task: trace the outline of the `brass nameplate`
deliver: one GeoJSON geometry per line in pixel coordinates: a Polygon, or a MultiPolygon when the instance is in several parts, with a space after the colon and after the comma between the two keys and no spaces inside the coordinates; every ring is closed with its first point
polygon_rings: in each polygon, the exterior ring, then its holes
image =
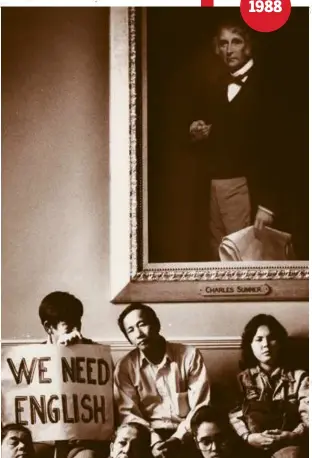
{"type": "Polygon", "coordinates": [[[238,295],[263,296],[269,294],[271,291],[271,287],[266,284],[254,284],[247,282],[243,284],[227,285],[219,285],[207,286],[200,289],[200,294],[203,296],[225,296],[238,295]]]}

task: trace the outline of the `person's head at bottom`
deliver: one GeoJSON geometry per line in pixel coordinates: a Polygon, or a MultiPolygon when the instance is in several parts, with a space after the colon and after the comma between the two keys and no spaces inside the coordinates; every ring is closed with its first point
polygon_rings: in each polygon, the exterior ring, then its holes
{"type": "Polygon", "coordinates": [[[228,458],[231,454],[230,444],[227,435],[227,428],[224,420],[216,409],[211,406],[202,406],[196,411],[191,420],[191,430],[197,447],[203,458],[228,458]]]}
{"type": "Polygon", "coordinates": [[[110,458],[147,458],[151,455],[150,448],[150,432],[144,425],[137,423],[133,422],[131,423],[123,424],[118,428],[113,441],[111,444],[111,449],[110,458]]]}
{"type": "Polygon", "coordinates": [[[32,439],[30,431],[22,425],[18,424],[7,424],[1,428],[1,452],[2,458],[34,458],[34,451],[32,439]]]}

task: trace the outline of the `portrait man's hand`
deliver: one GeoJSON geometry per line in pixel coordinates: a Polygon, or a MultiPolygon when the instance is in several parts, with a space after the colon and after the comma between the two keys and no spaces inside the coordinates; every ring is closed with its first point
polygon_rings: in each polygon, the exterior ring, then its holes
{"type": "Polygon", "coordinates": [[[258,208],[255,219],[254,224],[254,228],[256,237],[260,238],[263,231],[266,226],[271,226],[273,222],[273,215],[266,211],[260,208],[258,208]]]}
{"type": "Polygon", "coordinates": [[[190,134],[193,141],[197,141],[202,140],[208,137],[211,129],[212,125],[208,125],[202,120],[193,121],[190,127],[190,134]]]}

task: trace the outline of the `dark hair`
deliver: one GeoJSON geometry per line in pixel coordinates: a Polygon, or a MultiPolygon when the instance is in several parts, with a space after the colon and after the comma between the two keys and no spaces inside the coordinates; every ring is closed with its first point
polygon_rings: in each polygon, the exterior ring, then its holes
{"type": "Polygon", "coordinates": [[[120,329],[129,341],[128,337],[127,332],[124,325],[124,320],[127,315],[131,312],[135,310],[139,310],[144,312],[144,315],[147,320],[149,324],[154,325],[157,330],[157,332],[159,332],[161,327],[160,322],[155,312],[152,308],[145,304],[141,303],[134,303],[129,305],[123,310],[119,316],[118,321],[118,325],[120,329]]]}
{"type": "Polygon", "coordinates": [[[2,442],[10,431],[19,431],[25,433],[28,437],[31,444],[32,444],[32,439],[31,432],[24,426],[20,424],[14,423],[10,423],[12,424],[6,424],[5,426],[1,426],[1,442],[2,442]]]}
{"type": "Polygon", "coordinates": [[[195,434],[202,423],[206,422],[210,422],[215,423],[222,429],[228,426],[227,419],[223,413],[210,404],[211,405],[205,405],[200,407],[194,414],[191,419],[190,425],[192,433],[195,434]]]}
{"type": "Polygon", "coordinates": [[[257,331],[260,326],[267,326],[276,340],[277,340],[280,346],[280,349],[278,357],[278,364],[285,364],[285,357],[286,349],[288,341],[288,334],[285,328],[281,324],[274,316],[265,314],[258,314],[251,319],[247,324],[242,335],[241,349],[242,351],[242,358],[240,362],[240,366],[242,370],[249,368],[254,367],[259,363],[253,353],[251,346],[252,341],[257,331]]]}
{"type": "Polygon", "coordinates": [[[69,322],[78,325],[80,324],[81,318],[83,315],[83,307],[82,302],[73,295],[67,292],[56,291],[45,296],[41,303],[39,307],[39,315],[42,325],[46,320],[49,325],[55,326],[61,321],[69,322]]]}

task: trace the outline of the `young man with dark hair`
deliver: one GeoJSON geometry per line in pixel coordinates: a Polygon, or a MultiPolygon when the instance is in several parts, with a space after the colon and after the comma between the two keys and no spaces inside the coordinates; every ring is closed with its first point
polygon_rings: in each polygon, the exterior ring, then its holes
{"type": "Polygon", "coordinates": [[[84,338],[81,333],[81,321],[83,314],[83,305],[81,301],[73,295],[67,292],[55,291],[44,297],[39,307],[39,317],[44,328],[48,335],[49,340],[48,343],[55,344],[63,344],[65,345],[77,343],[93,343],[92,340],[84,338]]]}
{"type": "Polygon", "coordinates": [[[161,327],[159,319],[153,309],[144,304],[130,304],[121,314],[118,321],[119,327],[130,343],[136,347],[117,363],[114,376],[114,395],[120,423],[138,422],[148,427],[151,432],[151,441],[152,453],[154,457],[170,457],[189,453],[192,446],[186,443],[181,446],[183,438],[187,436],[192,415],[197,406],[208,404],[210,397],[210,390],[206,368],[201,354],[196,348],[166,341],[160,334],[161,327]]]}
{"type": "MultiPolygon", "coordinates": [[[[47,344],[60,345],[87,344],[94,344],[93,340],[83,337],[81,330],[81,321],[83,314],[83,305],[81,301],[73,295],[67,292],[58,291],[54,291],[43,298],[39,307],[39,316],[42,324],[48,335],[48,339],[47,344]]],[[[34,443],[36,456],[41,457],[53,457],[54,449],[58,452],[56,457],[67,458],[97,458],[109,455],[109,443],[106,441],[83,441],[77,440],[75,441],[58,441],[54,443],[34,443]]]]}

